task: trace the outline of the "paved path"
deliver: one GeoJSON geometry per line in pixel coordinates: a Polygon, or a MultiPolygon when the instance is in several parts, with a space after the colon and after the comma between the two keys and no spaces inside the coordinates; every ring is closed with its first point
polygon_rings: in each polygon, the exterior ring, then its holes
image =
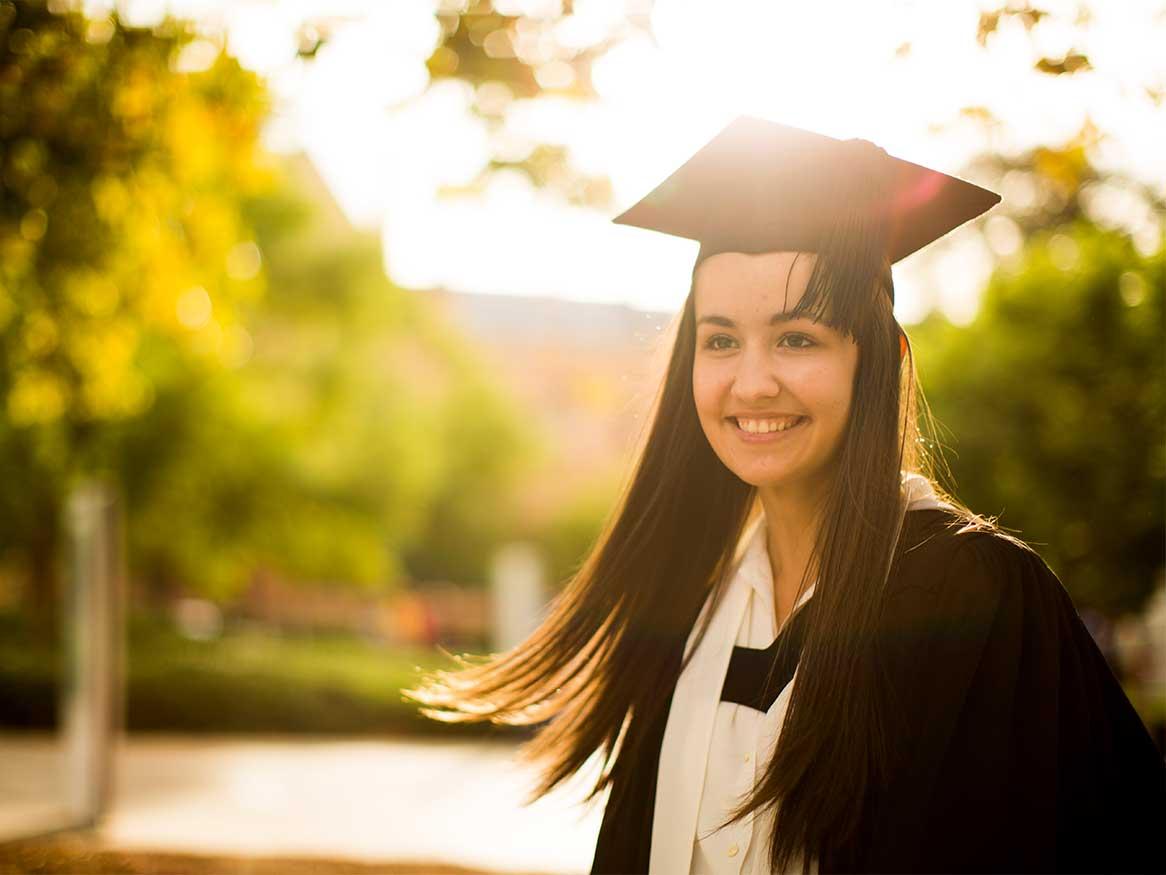
{"type": "MultiPolygon", "coordinates": [[[[579,804],[586,786],[577,775],[571,785],[525,808],[521,804],[533,782],[533,771],[517,765],[514,746],[492,743],[380,741],[336,739],[134,736],[123,742],[118,753],[116,801],[99,834],[114,848],[229,854],[325,856],[368,861],[433,861],[505,871],[587,872],[602,812],[602,801],[588,810],[579,804]]],[[[43,813],[63,795],[58,745],[48,736],[0,735],[0,827],[22,811],[43,813]]]]}

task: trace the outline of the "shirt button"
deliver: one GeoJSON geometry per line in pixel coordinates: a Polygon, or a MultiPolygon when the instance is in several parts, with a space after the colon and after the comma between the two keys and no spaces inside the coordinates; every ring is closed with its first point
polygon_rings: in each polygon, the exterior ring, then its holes
{"type": "Polygon", "coordinates": [[[747,763],[751,761],[751,755],[752,754],[746,753],[743,758],[743,762],[747,763]]]}
{"type": "Polygon", "coordinates": [[[733,857],[738,853],[739,849],[738,844],[732,844],[728,849],[728,856],[733,857]]]}

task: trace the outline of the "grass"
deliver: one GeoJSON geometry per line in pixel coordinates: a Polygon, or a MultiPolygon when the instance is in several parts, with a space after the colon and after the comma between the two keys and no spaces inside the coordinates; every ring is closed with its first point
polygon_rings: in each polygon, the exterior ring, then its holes
{"type": "MultiPolygon", "coordinates": [[[[218,638],[204,641],[187,639],[165,625],[140,619],[131,622],[128,637],[127,728],[132,731],[438,734],[444,736],[518,735],[517,730],[485,724],[465,725],[440,724],[418,716],[415,704],[403,701],[400,690],[418,681],[417,666],[426,671],[451,665],[437,650],[393,648],[349,634],[279,636],[257,629],[231,631],[218,638]]],[[[61,654],[44,642],[33,641],[16,619],[0,617],[0,725],[9,728],[47,728],[55,725],[61,654]]]]}
{"type": "MultiPolygon", "coordinates": [[[[419,672],[452,666],[437,650],[388,647],[350,634],[279,636],[257,629],[238,629],[210,641],[187,640],[166,624],[139,617],[131,622],[128,637],[127,727],[132,731],[378,734],[450,737],[527,737],[531,730],[480,724],[443,724],[420,717],[414,704],[402,701],[400,690],[417,682],[419,672]]],[[[0,614],[0,728],[33,729],[55,727],[60,654],[42,641],[34,640],[16,617],[0,614]]],[[[1166,696],[1162,691],[1128,685],[1126,691],[1145,723],[1161,733],[1166,721],[1166,696]]]]}

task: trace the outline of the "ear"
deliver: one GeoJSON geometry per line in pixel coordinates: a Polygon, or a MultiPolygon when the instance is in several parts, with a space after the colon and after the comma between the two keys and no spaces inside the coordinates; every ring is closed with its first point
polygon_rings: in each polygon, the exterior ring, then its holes
{"type": "Polygon", "coordinates": [[[900,326],[899,333],[900,361],[904,358],[907,352],[908,346],[908,342],[906,336],[901,327],[900,326]]]}

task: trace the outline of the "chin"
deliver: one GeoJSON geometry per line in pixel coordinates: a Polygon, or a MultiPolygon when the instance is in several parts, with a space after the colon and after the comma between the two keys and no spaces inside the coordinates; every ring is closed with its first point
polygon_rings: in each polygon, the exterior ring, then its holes
{"type": "Polygon", "coordinates": [[[741,480],[753,487],[760,488],[778,489],[792,482],[796,478],[787,473],[761,469],[756,466],[741,466],[727,466],[731,472],[741,480]]]}
{"type": "Polygon", "coordinates": [[[764,464],[740,464],[738,459],[734,459],[734,464],[726,464],[727,468],[742,481],[756,488],[777,491],[804,485],[827,475],[827,471],[821,468],[810,468],[800,465],[792,469],[786,466],[780,468],[775,466],[768,467],[764,464]]]}

